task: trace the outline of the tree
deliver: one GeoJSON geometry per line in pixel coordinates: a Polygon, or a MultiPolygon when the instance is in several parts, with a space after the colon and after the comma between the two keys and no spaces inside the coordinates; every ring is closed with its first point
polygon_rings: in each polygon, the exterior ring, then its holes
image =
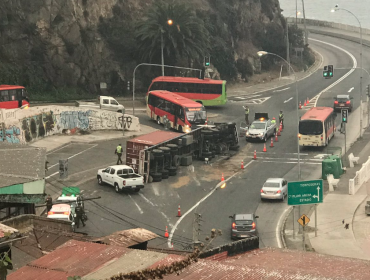
{"type": "Polygon", "coordinates": [[[174,65],[179,60],[184,57],[189,63],[189,67],[192,61],[203,61],[203,56],[207,54],[210,46],[209,35],[203,21],[196,16],[194,11],[187,5],[178,1],[173,1],[169,3],[162,1],[155,1],[152,6],[148,9],[143,18],[137,25],[136,32],[136,39],[138,43],[137,49],[142,60],[159,63],[161,60],[161,35],[163,35],[164,55],[165,63],[174,65]],[[172,24],[168,24],[168,20],[172,20],[172,24]]]}

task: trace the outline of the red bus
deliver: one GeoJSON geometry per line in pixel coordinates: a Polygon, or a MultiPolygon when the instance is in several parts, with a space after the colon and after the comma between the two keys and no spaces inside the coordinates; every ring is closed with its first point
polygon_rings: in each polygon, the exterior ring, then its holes
{"type": "Polygon", "coordinates": [[[12,109],[19,108],[23,106],[29,106],[29,100],[28,98],[26,89],[22,86],[10,85],[0,85],[0,108],[3,109],[12,109]]]}
{"type": "Polygon", "coordinates": [[[334,133],[336,129],[335,123],[336,115],[332,107],[313,107],[302,116],[299,123],[299,146],[327,146],[329,141],[334,137],[334,133]]]}
{"type": "Polygon", "coordinates": [[[192,125],[200,125],[205,124],[207,117],[205,107],[201,104],[168,91],[158,90],[148,92],[147,105],[147,113],[150,118],[157,121],[158,124],[162,124],[165,116],[167,117],[170,123],[172,128],[177,130],[181,132],[190,132],[192,125]]]}
{"type": "Polygon", "coordinates": [[[222,105],[227,102],[226,85],[226,81],[222,80],[215,80],[207,78],[203,79],[188,77],[161,76],[152,80],[152,82],[147,92],[154,90],[166,90],[180,95],[198,102],[206,106],[213,106],[222,105]]]}

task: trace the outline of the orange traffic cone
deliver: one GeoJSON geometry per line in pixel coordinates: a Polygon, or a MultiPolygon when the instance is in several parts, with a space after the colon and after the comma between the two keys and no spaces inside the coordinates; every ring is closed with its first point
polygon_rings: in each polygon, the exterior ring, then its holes
{"type": "Polygon", "coordinates": [[[276,132],[275,135],[275,142],[278,142],[278,136],[276,132]]]}
{"type": "Polygon", "coordinates": [[[270,147],[274,147],[273,142],[273,137],[271,137],[271,142],[270,147]]]}
{"type": "Polygon", "coordinates": [[[305,100],[304,105],[305,107],[307,105],[305,100]]]}
{"type": "Polygon", "coordinates": [[[256,150],[254,151],[254,155],[253,159],[256,160],[257,159],[256,150]]]}
{"type": "Polygon", "coordinates": [[[302,109],[301,100],[299,103],[299,109],[302,109]]]}
{"type": "Polygon", "coordinates": [[[241,169],[244,169],[244,161],[242,159],[241,165],[241,169]]]}
{"type": "Polygon", "coordinates": [[[307,96],[307,104],[309,104],[309,98],[307,96]]]}
{"type": "Polygon", "coordinates": [[[177,217],[181,217],[181,209],[179,204],[178,206],[178,212],[177,217]]]}
{"type": "Polygon", "coordinates": [[[267,152],[266,145],[265,143],[264,145],[263,152],[267,152]]]}
{"type": "Polygon", "coordinates": [[[166,225],[165,235],[164,233],[165,238],[168,238],[169,236],[168,230],[166,225]]]}
{"type": "Polygon", "coordinates": [[[222,181],[224,181],[224,176],[222,172],[221,182],[222,181]]]}

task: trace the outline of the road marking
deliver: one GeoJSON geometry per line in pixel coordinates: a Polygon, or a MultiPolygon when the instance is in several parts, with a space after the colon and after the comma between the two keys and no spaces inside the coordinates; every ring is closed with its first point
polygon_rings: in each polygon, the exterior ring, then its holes
{"type": "Polygon", "coordinates": [[[290,89],[290,87],[288,87],[283,89],[277,90],[272,91],[274,92],[279,92],[284,91],[290,89]]]}
{"type": "MultiPolygon", "coordinates": [[[[68,159],[70,159],[85,152],[86,151],[91,149],[97,146],[99,144],[96,144],[91,147],[87,148],[87,149],[73,155],[67,158],[68,159]]],[[[57,163],[49,167],[48,168],[48,169],[52,168],[60,164],[58,163],[57,163]]]]}
{"type": "Polygon", "coordinates": [[[158,206],[152,202],[147,198],[140,192],[139,193],[139,194],[145,201],[153,206],[158,206]]]}
{"type": "Polygon", "coordinates": [[[131,196],[129,193],[128,195],[130,198],[134,203],[137,207],[141,215],[142,213],[143,215],[143,212],[141,208],[140,207],[131,196]]]}
{"type": "Polygon", "coordinates": [[[59,171],[58,171],[44,178],[47,179],[48,179],[53,176],[59,173],[59,171]]]}
{"type": "Polygon", "coordinates": [[[69,144],[63,146],[54,150],[53,150],[50,152],[45,155],[47,155],[51,154],[68,146],[72,144],[73,143],[69,143],[69,144]]]}
{"type": "Polygon", "coordinates": [[[320,92],[316,101],[314,107],[318,106],[317,105],[317,102],[322,93],[323,93],[330,89],[339,83],[346,78],[356,70],[357,65],[357,61],[353,55],[351,53],[344,49],[335,45],[319,40],[310,38],[310,40],[311,40],[334,47],[346,53],[352,59],[353,63],[353,68],[348,72],[336,81],[320,92]]]}
{"type": "Polygon", "coordinates": [[[290,98],[284,101],[284,103],[286,103],[293,99],[293,97],[290,98]]]}
{"type": "Polygon", "coordinates": [[[349,92],[353,92],[351,91],[355,88],[353,87],[351,88],[350,88],[348,92],[351,93],[349,92]]]}
{"type": "MultiPolygon", "coordinates": [[[[281,158],[265,157],[260,157],[260,159],[265,160],[263,159],[270,160],[299,160],[296,158],[281,158]]],[[[321,162],[322,160],[318,158],[313,158],[307,159],[307,158],[305,159],[301,159],[301,161],[319,161],[321,162]]]]}
{"type": "MultiPolygon", "coordinates": [[[[268,160],[264,160],[261,162],[268,163],[274,163],[283,164],[281,163],[290,164],[296,164],[298,163],[298,159],[297,161],[274,161],[268,160]]],[[[319,162],[310,162],[300,161],[301,164],[306,164],[319,165],[323,163],[319,162]]]]}
{"type": "MultiPolygon", "coordinates": [[[[228,181],[241,172],[241,171],[235,173],[234,174],[226,179],[225,180],[225,181],[219,183],[206,195],[194,205],[184,214],[179,218],[175,224],[171,229],[170,234],[168,240],[168,247],[171,248],[171,243],[173,235],[178,226],[183,219],[197,207],[217,190],[223,183],[228,181]]],[[[250,165],[253,161],[252,159],[246,166],[250,165]]]]}

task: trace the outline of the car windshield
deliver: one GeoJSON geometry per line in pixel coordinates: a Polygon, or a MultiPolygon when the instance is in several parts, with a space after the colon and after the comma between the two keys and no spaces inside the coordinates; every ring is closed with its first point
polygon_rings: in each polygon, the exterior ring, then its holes
{"type": "Polygon", "coordinates": [[[191,123],[199,123],[206,120],[207,118],[207,116],[206,111],[204,107],[200,108],[186,108],[186,114],[187,120],[191,123]]]}
{"type": "Polygon", "coordinates": [[[274,182],[265,182],[264,186],[262,187],[273,188],[278,188],[280,187],[280,183],[274,182]]]}
{"type": "Polygon", "coordinates": [[[349,100],[348,98],[337,98],[337,101],[341,103],[343,103],[349,100]]]}
{"type": "Polygon", "coordinates": [[[249,127],[252,129],[265,129],[265,123],[251,123],[253,124],[249,127]]]}
{"type": "Polygon", "coordinates": [[[251,220],[237,220],[235,221],[236,225],[250,225],[254,222],[251,220]]]}
{"type": "Polygon", "coordinates": [[[299,126],[299,133],[303,135],[319,135],[323,133],[323,124],[321,121],[303,120],[305,121],[300,121],[299,126]]]}

